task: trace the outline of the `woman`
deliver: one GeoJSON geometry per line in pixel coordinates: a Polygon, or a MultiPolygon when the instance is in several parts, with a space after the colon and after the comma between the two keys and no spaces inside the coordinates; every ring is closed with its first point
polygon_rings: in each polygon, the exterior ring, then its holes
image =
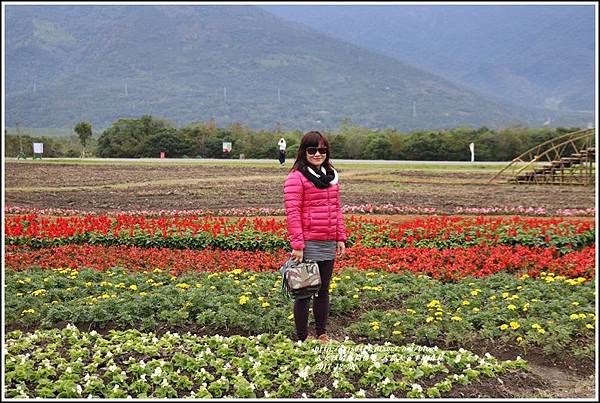
{"type": "MultiPolygon", "coordinates": [[[[329,144],[326,138],[319,131],[311,131],[303,135],[295,162],[284,184],[285,205],[287,217],[288,234],[292,250],[292,258],[297,261],[312,260],[318,263],[321,279],[321,287],[313,300],[313,308],[317,338],[324,342],[331,341],[325,332],[329,313],[329,286],[333,271],[336,255],[341,257],[345,252],[346,235],[344,221],[340,205],[338,174],[331,164],[329,144]]],[[[308,316],[311,297],[294,300],[294,318],[298,340],[306,340],[308,336],[308,316]]]]}

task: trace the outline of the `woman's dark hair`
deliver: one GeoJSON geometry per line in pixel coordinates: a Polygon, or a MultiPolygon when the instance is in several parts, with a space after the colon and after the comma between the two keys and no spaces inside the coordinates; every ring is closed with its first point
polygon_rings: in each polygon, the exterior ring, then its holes
{"type": "Polygon", "coordinates": [[[330,152],[329,143],[323,134],[318,131],[309,131],[303,135],[296,157],[296,159],[290,171],[295,170],[305,173],[309,164],[306,155],[307,154],[306,149],[309,147],[317,147],[321,144],[327,148],[326,158],[325,159],[321,166],[326,170],[327,174],[333,174],[333,166],[330,161],[330,152]]]}

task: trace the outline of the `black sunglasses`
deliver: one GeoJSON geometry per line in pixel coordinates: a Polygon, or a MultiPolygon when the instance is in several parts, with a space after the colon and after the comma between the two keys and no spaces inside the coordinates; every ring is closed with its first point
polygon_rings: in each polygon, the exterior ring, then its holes
{"type": "Polygon", "coordinates": [[[309,155],[314,155],[317,151],[322,155],[326,155],[328,148],[326,147],[307,147],[306,150],[309,155]]]}

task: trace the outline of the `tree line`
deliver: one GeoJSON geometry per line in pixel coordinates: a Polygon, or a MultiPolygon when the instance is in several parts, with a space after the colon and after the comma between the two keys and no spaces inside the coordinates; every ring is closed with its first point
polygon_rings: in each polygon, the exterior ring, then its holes
{"type": "MultiPolygon", "coordinates": [[[[33,153],[31,142],[44,142],[44,157],[72,157],[89,156],[119,158],[139,158],[143,157],[158,158],[163,151],[167,158],[215,158],[238,159],[242,156],[246,158],[277,158],[279,150],[278,142],[281,137],[286,139],[288,160],[295,157],[303,131],[282,131],[281,129],[254,131],[240,124],[233,124],[226,128],[218,128],[214,121],[192,123],[180,129],[163,119],[147,115],[137,119],[118,119],[96,139],[91,136],[92,129],[88,122],[79,122],[73,130],[78,134],[65,138],[5,135],[5,156],[18,156],[23,143],[25,155],[30,157],[33,153]],[[223,142],[232,143],[231,152],[223,152],[223,142]]],[[[475,161],[509,161],[536,145],[569,132],[580,130],[579,128],[529,128],[522,126],[515,126],[494,130],[485,127],[475,128],[458,128],[442,130],[424,130],[402,133],[392,128],[376,130],[353,125],[345,120],[336,131],[324,132],[330,143],[333,159],[368,159],[446,161],[470,161],[469,143],[475,143],[475,161]]]]}

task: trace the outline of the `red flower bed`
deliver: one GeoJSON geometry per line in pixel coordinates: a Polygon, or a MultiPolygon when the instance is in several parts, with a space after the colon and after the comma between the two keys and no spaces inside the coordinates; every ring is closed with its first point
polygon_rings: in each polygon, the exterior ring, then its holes
{"type": "MultiPolygon", "coordinates": [[[[541,271],[552,272],[568,277],[581,277],[592,278],[595,274],[595,247],[590,247],[561,256],[555,248],[539,248],[500,246],[478,246],[474,247],[442,250],[422,248],[370,248],[356,247],[347,249],[347,254],[336,263],[336,270],[351,267],[363,270],[382,270],[394,272],[408,271],[444,280],[455,280],[468,276],[481,277],[504,271],[515,273],[527,273],[531,276],[538,276],[541,271]]],[[[169,270],[174,274],[192,271],[228,271],[238,268],[251,271],[276,271],[289,255],[283,249],[278,252],[202,250],[180,250],[115,246],[68,245],[60,247],[37,250],[12,246],[6,248],[5,265],[8,269],[23,270],[35,265],[44,268],[69,267],[74,268],[88,267],[101,270],[117,266],[136,271],[158,269],[169,270]]]]}

